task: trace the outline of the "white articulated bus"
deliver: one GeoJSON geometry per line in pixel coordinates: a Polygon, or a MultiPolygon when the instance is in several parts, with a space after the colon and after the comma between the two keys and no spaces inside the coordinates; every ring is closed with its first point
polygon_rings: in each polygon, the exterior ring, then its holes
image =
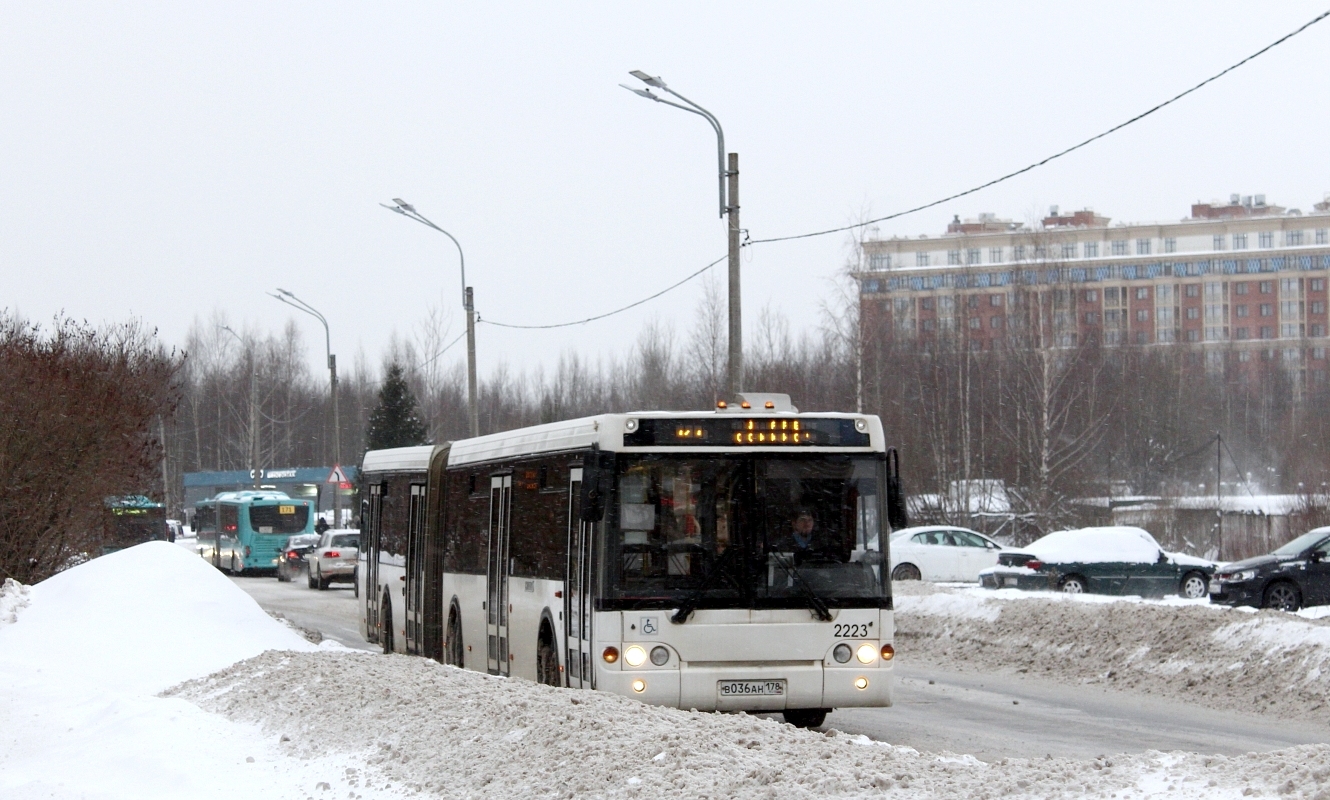
{"type": "Polygon", "coordinates": [[[650,412],[603,415],[531,427],[441,445],[368,452],[362,465],[362,559],[358,577],[362,632],[389,652],[420,654],[458,666],[569,687],[600,689],[658,704],[702,710],[781,711],[791,723],[816,727],[833,707],[890,706],[894,627],[887,551],[890,527],[906,524],[897,460],[875,415],[797,412],[783,395],[750,395],[742,402],[710,412],[650,412]]]}

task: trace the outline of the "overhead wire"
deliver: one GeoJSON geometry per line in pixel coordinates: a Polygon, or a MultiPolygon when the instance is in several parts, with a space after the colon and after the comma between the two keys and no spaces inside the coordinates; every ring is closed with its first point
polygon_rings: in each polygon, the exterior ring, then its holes
{"type": "MultiPolygon", "coordinates": [[[[1089,145],[1131,125],[1157,112],[1223,77],[1301,33],[1330,16],[1329,9],[1297,28],[1228,67],[1151,108],[1089,138],[1021,168],[973,187],[927,203],[881,217],[844,226],[798,234],[760,239],[750,239],[742,243],[741,247],[805,239],[854,230],[878,223],[896,219],[946,203],[981,191],[1036,169],[1089,145]]],[[[726,258],[722,257],[671,285],[649,296],[614,310],[570,322],[538,325],[527,325],[485,320],[477,320],[490,325],[512,329],[545,330],[581,325],[619,314],[657,298],[701,275],[726,258]]]]}

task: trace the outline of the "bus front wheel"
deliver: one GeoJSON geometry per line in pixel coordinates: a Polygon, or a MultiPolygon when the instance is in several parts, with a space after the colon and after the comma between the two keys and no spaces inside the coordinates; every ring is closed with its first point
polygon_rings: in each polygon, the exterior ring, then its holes
{"type": "Polygon", "coordinates": [[[828,711],[827,709],[791,709],[783,712],[784,720],[789,724],[802,728],[815,728],[821,726],[825,721],[828,711]]]}

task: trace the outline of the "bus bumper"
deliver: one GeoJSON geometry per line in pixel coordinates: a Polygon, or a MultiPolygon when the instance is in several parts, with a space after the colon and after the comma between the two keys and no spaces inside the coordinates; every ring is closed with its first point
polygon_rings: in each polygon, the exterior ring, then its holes
{"type": "Polygon", "coordinates": [[[893,705],[892,664],[879,662],[860,668],[839,665],[832,667],[817,663],[788,664],[680,665],[674,669],[618,669],[602,664],[598,665],[596,688],[652,704],[704,711],[776,712],[791,709],[869,707],[883,707],[893,705]],[[730,695],[721,690],[736,683],[779,682],[784,692],[776,695],[730,695]]]}

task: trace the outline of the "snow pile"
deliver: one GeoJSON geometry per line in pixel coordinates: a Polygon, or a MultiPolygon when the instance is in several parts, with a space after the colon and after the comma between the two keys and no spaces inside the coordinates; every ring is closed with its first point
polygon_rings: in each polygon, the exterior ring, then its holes
{"type": "MultiPolygon", "coordinates": [[[[118,798],[275,796],[269,787],[300,778],[309,790],[328,769],[321,764],[281,758],[249,727],[228,722],[185,702],[155,697],[162,689],[274,648],[309,651],[319,649],[265,614],[252,599],[198,557],[167,542],[153,542],[96,558],[29,588],[6,584],[1,595],[10,614],[26,600],[14,623],[0,625],[0,797],[81,797],[118,798]]],[[[291,786],[284,796],[303,796],[291,786]]]]}
{"type": "Polygon", "coordinates": [[[895,584],[896,647],[902,659],[941,666],[1018,673],[1076,683],[1162,694],[1217,709],[1246,711],[1330,723],[1330,618],[1308,618],[1276,611],[1226,608],[1178,598],[1154,601],[1093,595],[1072,596],[1011,590],[946,589],[905,582],[895,584]]]}
{"type": "Polygon", "coordinates": [[[29,604],[30,587],[22,584],[11,578],[6,578],[4,582],[0,587],[0,624],[13,623],[17,621],[17,613],[29,604]]]}
{"type": "Polygon", "coordinates": [[[1053,563],[1156,563],[1161,549],[1149,532],[1136,527],[1116,526],[1060,531],[1048,534],[1027,546],[1014,549],[1034,556],[1040,560],[1053,563]]]}
{"type": "Polygon", "coordinates": [[[338,797],[399,788],[428,797],[675,798],[814,798],[859,797],[992,798],[1004,797],[1237,798],[1245,796],[1320,798],[1330,796],[1330,746],[1310,746],[1233,758],[1153,753],[1082,761],[1067,759],[1006,759],[989,765],[969,756],[924,753],[855,736],[801,730],[767,719],[739,714],[700,713],[648,706],[619,696],[549,687],[445,667],[424,659],[327,653],[268,653],[168,691],[168,696],[188,699],[237,721],[258,725],[289,754],[313,757],[332,749],[358,753],[338,797]]]}

